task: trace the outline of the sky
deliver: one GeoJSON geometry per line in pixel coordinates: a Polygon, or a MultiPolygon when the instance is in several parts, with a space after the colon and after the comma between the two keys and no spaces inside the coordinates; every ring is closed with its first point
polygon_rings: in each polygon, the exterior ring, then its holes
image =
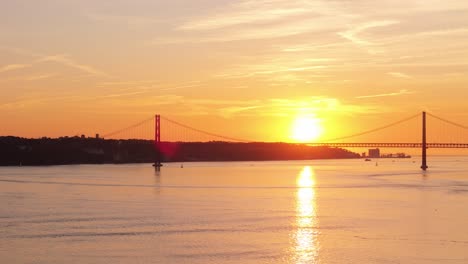
{"type": "Polygon", "coordinates": [[[462,124],[468,124],[468,2],[461,0],[334,0],[287,1],[273,0],[193,0],[189,1],[129,0],[98,1],[92,0],[5,0],[0,3],[0,134],[30,137],[104,134],[158,114],[197,128],[234,137],[266,141],[287,141],[291,135],[291,126],[298,117],[309,116],[320,122],[324,130],[322,138],[333,138],[388,124],[425,110],[462,124]]]}

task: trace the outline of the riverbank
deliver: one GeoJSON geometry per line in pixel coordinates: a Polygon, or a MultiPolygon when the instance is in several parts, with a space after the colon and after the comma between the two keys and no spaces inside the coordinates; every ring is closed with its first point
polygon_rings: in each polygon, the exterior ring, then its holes
{"type": "Polygon", "coordinates": [[[319,147],[313,147],[302,144],[280,143],[262,143],[258,142],[250,143],[215,142],[161,142],[157,148],[152,140],[111,140],[96,138],[68,137],[31,139],[15,137],[0,137],[0,166],[27,166],[81,164],[143,163],[149,163],[159,159],[163,162],[214,161],[265,161],[288,160],[333,159],[360,158],[359,154],[341,148],[319,147]]]}

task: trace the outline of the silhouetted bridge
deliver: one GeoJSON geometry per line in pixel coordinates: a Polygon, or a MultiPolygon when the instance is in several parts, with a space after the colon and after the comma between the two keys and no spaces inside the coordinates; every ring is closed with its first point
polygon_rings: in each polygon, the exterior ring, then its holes
{"type": "MultiPolygon", "coordinates": [[[[421,167],[423,170],[427,170],[427,149],[461,149],[468,148],[468,127],[460,124],[425,112],[423,112],[384,126],[358,133],[338,138],[323,140],[326,142],[312,142],[300,143],[312,146],[322,146],[342,148],[417,148],[421,149],[422,162],[421,167]],[[399,128],[391,134],[396,138],[414,133],[405,133],[409,131],[419,130],[421,136],[418,140],[400,139],[394,139],[396,142],[367,141],[365,137],[361,142],[351,142],[363,136],[375,135],[382,130],[387,130],[393,128],[399,128]],[[427,115],[438,122],[443,125],[435,126],[431,125],[432,130],[431,134],[436,135],[430,140],[428,140],[427,123],[427,115]],[[416,127],[401,129],[402,124],[406,124],[410,121],[420,119],[416,127]]],[[[159,154],[163,142],[204,142],[213,141],[236,142],[257,142],[250,140],[242,139],[208,131],[190,126],[158,115],[144,120],[135,124],[104,135],[105,138],[132,139],[148,139],[153,138],[159,154]]],[[[155,162],[155,166],[160,166],[163,159],[159,156],[155,162]]]]}

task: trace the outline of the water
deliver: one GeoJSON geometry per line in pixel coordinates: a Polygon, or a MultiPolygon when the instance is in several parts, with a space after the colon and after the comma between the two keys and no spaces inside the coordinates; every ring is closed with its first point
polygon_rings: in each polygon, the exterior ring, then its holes
{"type": "Polygon", "coordinates": [[[346,160],[275,162],[191,163],[165,165],[158,174],[149,164],[127,165],[97,165],[0,168],[0,263],[468,263],[468,157],[430,157],[428,173],[419,171],[419,161],[411,159],[377,161],[346,160]]]}

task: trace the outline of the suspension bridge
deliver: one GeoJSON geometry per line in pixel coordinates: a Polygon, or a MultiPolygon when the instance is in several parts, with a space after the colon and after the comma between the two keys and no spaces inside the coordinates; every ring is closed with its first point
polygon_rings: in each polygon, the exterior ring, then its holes
{"type": "MultiPolygon", "coordinates": [[[[421,149],[421,169],[425,170],[428,168],[427,161],[427,149],[446,149],[450,148],[457,149],[468,148],[468,127],[430,113],[422,112],[404,119],[376,128],[353,134],[331,139],[325,140],[321,142],[307,142],[299,143],[311,146],[336,147],[339,148],[416,148],[421,149]],[[385,138],[393,142],[382,142],[381,137],[377,140],[383,131],[387,131],[386,135],[393,135],[385,138]],[[414,134],[419,134],[418,138],[414,138],[414,134]],[[419,133],[413,133],[416,129],[419,133]]],[[[156,167],[160,166],[163,159],[161,150],[165,143],[176,142],[210,142],[214,141],[247,143],[256,142],[256,141],[239,138],[234,135],[229,135],[219,132],[213,132],[191,126],[168,118],[160,115],[155,115],[132,125],[103,135],[104,138],[111,139],[150,139],[154,141],[154,145],[158,153],[155,162],[156,167]]]]}

